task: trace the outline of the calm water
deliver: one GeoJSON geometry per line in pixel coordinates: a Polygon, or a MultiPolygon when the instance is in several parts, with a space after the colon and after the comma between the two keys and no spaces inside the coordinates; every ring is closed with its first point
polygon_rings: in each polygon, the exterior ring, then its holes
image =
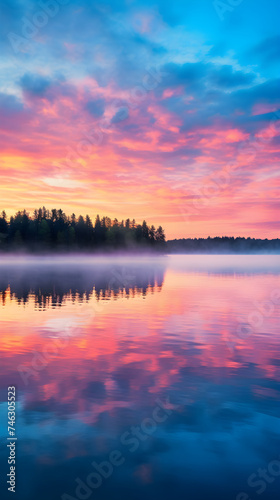
{"type": "Polygon", "coordinates": [[[175,256],[158,259],[108,261],[74,258],[67,261],[28,260],[4,261],[0,265],[1,438],[1,492],[5,485],[7,469],[7,386],[15,385],[17,393],[17,493],[13,496],[22,500],[84,499],[147,500],[178,498],[228,500],[279,499],[280,481],[280,336],[280,258],[275,256],[175,256]]]}

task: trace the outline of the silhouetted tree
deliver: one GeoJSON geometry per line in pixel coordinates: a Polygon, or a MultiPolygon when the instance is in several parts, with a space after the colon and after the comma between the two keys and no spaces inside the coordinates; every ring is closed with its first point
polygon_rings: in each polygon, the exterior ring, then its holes
{"type": "Polygon", "coordinates": [[[44,207],[35,209],[31,218],[25,210],[19,211],[7,221],[7,214],[3,211],[0,220],[0,249],[4,250],[24,248],[34,250],[67,249],[102,249],[107,250],[145,248],[162,248],[162,243],[166,241],[161,227],[156,232],[154,226],[149,227],[146,221],[137,225],[134,219],[130,223],[130,219],[119,221],[115,218],[112,223],[111,218],[97,215],[93,226],[90,216],[86,215],[85,220],[82,215],[77,218],[74,213],[69,217],[60,209],[54,209],[50,211],[44,207]]]}

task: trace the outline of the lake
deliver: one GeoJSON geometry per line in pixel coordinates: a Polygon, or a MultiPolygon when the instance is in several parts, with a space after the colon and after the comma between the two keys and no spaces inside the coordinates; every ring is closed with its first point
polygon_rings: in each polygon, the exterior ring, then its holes
{"type": "Polygon", "coordinates": [[[79,256],[43,258],[3,257],[0,264],[1,438],[1,483],[8,472],[7,423],[7,387],[16,387],[16,459],[17,497],[21,500],[80,499],[148,500],[178,498],[193,500],[228,500],[279,499],[280,481],[280,335],[280,256],[206,256],[175,256],[120,258],[95,258],[79,256]]]}

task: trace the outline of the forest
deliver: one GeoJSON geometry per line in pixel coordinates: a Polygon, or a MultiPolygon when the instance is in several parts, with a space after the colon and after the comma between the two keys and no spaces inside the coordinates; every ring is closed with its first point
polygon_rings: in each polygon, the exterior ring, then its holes
{"type": "Polygon", "coordinates": [[[261,239],[238,237],[232,237],[222,236],[224,237],[219,237],[176,239],[167,241],[166,250],[168,253],[187,254],[228,254],[235,253],[233,254],[270,253],[280,253],[280,239],[261,239]]]}
{"type": "Polygon", "coordinates": [[[151,250],[160,251],[164,249],[166,244],[164,231],[161,225],[156,229],[153,225],[149,226],[145,220],[140,225],[133,220],[127,219],[120,222],[116,219],[112,220],[108,217],[96,216],[94,223],[88,215],[76,217],[74,213],[69,217],[60,209],[48,210],[44,207],[35,210],[32,216],[25,210],[19,211],[8,220],[6,212],[2,211],[0,219],[0,251],[16,251],[20,250],[37,251],[65,250],[70,251],[93,251],[138,250],[151,250]]]}
{"type": "Polygon", "coordinates": [[[19,251],[43,252],[56,251],[63,251],[110,252],[127,250],[132,252],[153,251],[174,254],[190,254],[263,253],[280,253],[280,239],[261,239],[238,237],[231,237],[185,238],[166,241],[164,229],[160,226],[156,229],[153,225],[149,226],[145,220],[140,224],[133,220],[128,219],[120,221],[106,217],[95,216],[94,223],[88,215],[76,217],[74,213],[69,217],[60,209],[48,210],[42,206],[31,215],[25,210],[19,211],[8,219],[6,212],[2,211],[0,218],[0,252],[19,251]]]}

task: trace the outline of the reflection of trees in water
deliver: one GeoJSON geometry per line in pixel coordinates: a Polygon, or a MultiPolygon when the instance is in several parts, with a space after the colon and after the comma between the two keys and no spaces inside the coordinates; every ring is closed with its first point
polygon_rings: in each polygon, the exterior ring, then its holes
{"type": "Polygon", "coordinates": [[[68,266],[45,266],[41,267],[29,266],[6,267],[0,270],[0,303],[5,304],[7,297],[10,296],[19,303],[26,304],[34,297],[36,306],[42,308],[62,305],[66,298],[76,302],[88,301],[94,295],[97,300],[116,299],[120,297],[132,297],[160,291],[163,285],[165,268],[163,264],[153,264],[140,265],[114,265],[68,266]]]}

